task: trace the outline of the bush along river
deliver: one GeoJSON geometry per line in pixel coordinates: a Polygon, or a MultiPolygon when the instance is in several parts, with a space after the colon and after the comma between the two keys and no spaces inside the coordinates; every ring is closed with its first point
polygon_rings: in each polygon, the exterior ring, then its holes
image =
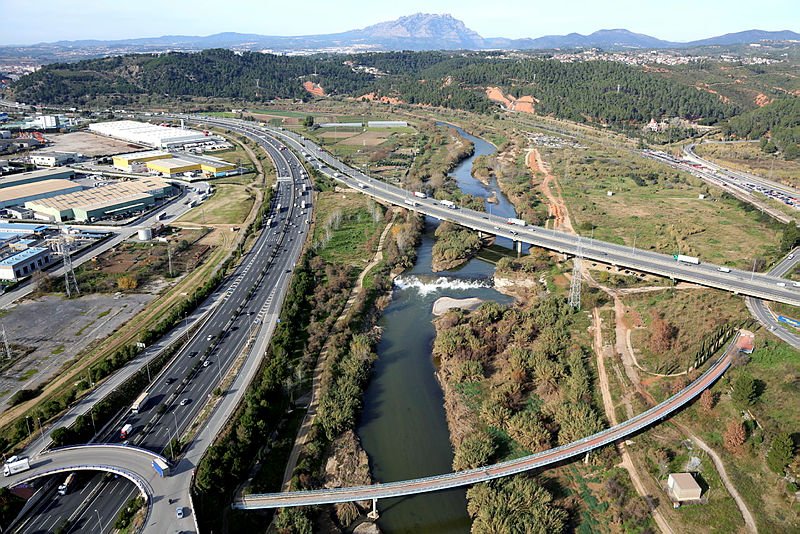
{"type": "MultiPolygon", "coordinates": [[[[369,456],[372,475],[376,481],[385,482],[435,475],[452,471],[453,455],[444,408],[442,390],[436,378],[432,350],[435,333],[432,310],[434,302],[441,297],[472,298],[509,304],[513,300],[492,288],[494,265],[476,258],[456,270],[432,273],[431,264],[436,220],[427,218],[415,266],[395,279],[392,302],[384,311],[380,324],[383,330],[370,382],[363,399],[364,406],[357,431],[363,447],[369,456]]],[[[440,533],[468,533],[471,525],[466,508],[465,488],[379,501],[379,528],[389,534],[433,532],[440,533]]],[[[494,153],[494,146],[457,128],[460,134],[475,144],[475,153],[455,167],[452,174],[464,192],[487,198],[496,195],[497,203],[491,206],[492,213],[506,217],[515,217],[515,210],[493,179],[487,186],[471,176],[472,163],[477,156],[494,153]]],[[[498,239],[497,244],[511,249],[511,240],[498,239]]]]}

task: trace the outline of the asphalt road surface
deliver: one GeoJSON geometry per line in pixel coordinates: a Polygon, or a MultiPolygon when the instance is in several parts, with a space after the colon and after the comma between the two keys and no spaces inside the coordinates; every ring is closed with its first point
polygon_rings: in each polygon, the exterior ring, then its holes
{"type": "MultiPolygon", "coordinates": [[[[300,200],[311,201],[310,194],[302,192],[302,184],[310,185],[297,158],[279,148],[275,141],[266,137],[256,139],[275,161],[278,175],[289,178],[278,182],[272,211],[266,216],[272,218],[272,227],[262,231],[250,252],[245,255],[236,271],[226,284],[223,299],[217,303],[210,317],[168,368],[150,386],[148,399],[138,414],[130,414],[119,420],[100,440],[121,443],[118,433],[123,424],[132,423],[134,430],[129,438],[129,444],[161,452],[176,434],[182,433],[206,403],[232,363],[256,334],[273,328],[295,263],[300,255],[307,231],[311,208],[300,210],[300,200]],[[278,214],[274,208],[278,203],[283,207],[278,214]]],[[[47,495],[32,512],[21,532],[35,532],[44,523],[57,524],[62,518],[74,517],[79,530],[92,522],[91,510],[97,510],[98,521],[92,530],[103,524],[103,532],[109,532],[119,509],[139,491],[122,478],[107,480],[95,476],[86,486],[87,490],[63,496],[47,495]],[[104,486],[96,492],[99,483],[104,486]]],[[[177,521],[174,506],[158,505],[163,499],[155,503],[149,524],[158,524],[158,530],[176,528],[184,531],[193,526],[192,518],[177,521]]],[[[173,486],[186,486],[176,491],[177,504],[188,507],[188,489],[191,469],[180,469],[183,476],[172,475],[166,479],[173,486]]],[[[232,387],[223,397],[222,406],[235,404],[245,391],[241,384],[236,391],[232,387]]],[[[217,409],[212,416],[216,427],[222,427],[232,409],[217,409]]],[[[253,374],[258,362],[250,358],[238,375],[253,374]]],[[[190,447],[197,460],[209,443],[208,439],[202,448],[190,447]]],[[[266,341],[260,335],[256,345],[263,349],[266,341]]],[[[206,302],[203,306],[212,307],[214,303],[206,302]]]]}

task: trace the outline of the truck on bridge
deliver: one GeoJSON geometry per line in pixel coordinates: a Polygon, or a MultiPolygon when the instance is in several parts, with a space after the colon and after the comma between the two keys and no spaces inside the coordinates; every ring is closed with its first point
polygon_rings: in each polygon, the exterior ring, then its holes
{"type": "Polygon", "coordinates": [[[457,207],[455,203],[451,201],[447,200],[441,200],[441,204],[446,207],[450,209],[457,209],[457,207]]]}
{"type": "Polygon", "coordinates": [[[124,439],[123,440],[127,439],[132,432],[133,428],[132,424],[128,423],[123,426],[120,431],[120,439],[124,439]]]}
{"type": "Polygon", "coordinates": [[[159,458],[152,459],[152,466],[154,470],[158,473],[161,478],[165,477],[169,475],[169,465],[165,462],[159,458]]]}
{"type": "Polygon", "coordinates": [[[701,264],[699,258],[680,254],[673,255],[673,257],[676,261],[696,265],[701,264]]]}
{"type": "Polygon", "coordinates": [[[419,198],[423,198],[423,199],[427,198],[427,194],[423,192],[415,191],[413,195],[419,198]]]}
{"type": "Polygon", "coordinates": [[[528,225],[527,224],[524,220],[516,218],[508,218],[507,220],[507,224],[511,225],[515,225],[524,227],[528,225]]]}
{"type": "Polygon", "coordinates": [[[406,199],[405,198],[404,203],[413,207],[417,206],[418,204],[417,202],[411,199],[406,199]]]}
{"type": "Polygon", "coordinates": [[[4,464],[3,473],[5,477],[29,470],[30,466],[29,460],[26,456],[21,458],[16,456],[13,456],[4,464]]]}

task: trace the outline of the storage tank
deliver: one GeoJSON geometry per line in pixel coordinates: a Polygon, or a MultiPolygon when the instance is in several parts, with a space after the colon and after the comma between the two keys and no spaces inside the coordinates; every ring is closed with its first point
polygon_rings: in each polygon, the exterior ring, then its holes
{"type": "Polygon", "coordinates": [[[153,233],[151,228],[143,228],[138,230],[138,239],[141,241],[148,241],[152,239],[153,233]]]}

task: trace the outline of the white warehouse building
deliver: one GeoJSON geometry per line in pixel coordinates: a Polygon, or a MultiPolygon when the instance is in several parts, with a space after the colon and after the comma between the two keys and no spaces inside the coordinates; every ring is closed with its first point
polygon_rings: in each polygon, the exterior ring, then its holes
{"type": "Polygon", "coordinates": [[[88,129],[94,133],[150,147],[166,149],[192,143],[204,142],[209,140],[208,135],[199,131],[181,128],[176,128],[129,120],[91,123],[88,129]]]}

